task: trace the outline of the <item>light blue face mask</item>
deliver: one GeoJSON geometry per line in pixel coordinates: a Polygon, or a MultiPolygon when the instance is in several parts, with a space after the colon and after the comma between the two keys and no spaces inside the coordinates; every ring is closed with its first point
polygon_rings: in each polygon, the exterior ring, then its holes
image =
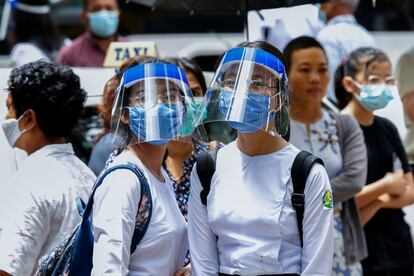
{"type": "Polygon", "coordinates": [[[360,89],[360,95],[355,96],[358,102],[366,109],[372,112],[386,107],[394,98],[393,94],[393,90],[397,89],[395,85],[377,84],[369,84],[361,85],[354,80],[354,84],[360,89]]]}
{"type": "MultiPolygon", "coordinates": [[[[164,104],[160,104],[154,107],[158,109],[159,128],[161,132],[159,136],[162,139],[147,142],[154,145],[163,145],[167,143],[175,136],[176,136],[181,127],[182,123],[179,118],[183,118],[183,114],[179,114],[179,111],[176,105],[171,105],[171,106],[164,104]]],[[[138,136],[140,140],[145,141],[146,139],[145,115],[146,113],[144,107],[139,106],[129,107],[130,128],[133,133],[138,136]]]]}
{"type": "MultiPolygon", "coordinates": [[[[270,97],[259,94],[253,93],[248,93],[247,99],[243,121],[244,122],[227,122],[231,127],[243,133],[253,133],[261,129],[265,125],[266,125],[269,119],[274,118],[271,115],[268,119],[269,109],[270,97]]],[[[228,112],[234,93],[227,91],[222,90],[220,93],[219,104],[220,111],[224,114],[228,112]]]]}
{"type": "Polygon", "coordinates": [[[119,15],[117,11],[108,11],[105,10],[96,12],[89,13],[89,25],[93,34],[97,36],[102,38],[106,38],[110,37],[115,34],[117,30],[119,22],[119,15]]]}

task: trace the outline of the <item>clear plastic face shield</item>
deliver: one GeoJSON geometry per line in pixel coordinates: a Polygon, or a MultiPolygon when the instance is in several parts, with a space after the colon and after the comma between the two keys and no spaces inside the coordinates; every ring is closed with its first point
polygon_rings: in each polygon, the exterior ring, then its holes
{"type": "Polygon", "coordinates": [[[188,125],[187,121],[194,119],[187,116],[191,106],[195,105],[184,71],[175,65],[163,63],[149,63],[135,66],[125,71],[117,91],[111,115],[111,131],[114,135],[113,142],[114,146],[119,147],[124,147],[135,144],[144,142],[148,142],[155,145],[162,145],[172,140],[191,142],[192,135],[196,139],[205,140],[206,136],[200,134],[194,128],[184,131],[184,126],[188,125]]]}
{"type": "Polygon", "coordinates": [[[289,98],[288,83],[283,62],[275,56],[263,50],[259,49],[246,47],[247,48],[234,48],[225,53],[195,118],[193,125],[197,125],[214,121],[227,121],[230,126],[243,133],[251,133],[261,130],[265,131],[274,136],[282,136],[287,133],[289,126],[289,121],[287,109],[289,104],[289,98]]]}

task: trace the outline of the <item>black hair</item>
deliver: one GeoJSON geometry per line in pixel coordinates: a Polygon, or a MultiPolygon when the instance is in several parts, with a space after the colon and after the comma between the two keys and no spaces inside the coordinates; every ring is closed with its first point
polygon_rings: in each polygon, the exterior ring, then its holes
{"type": "MultiPolygon", "coordinates": [[[[14,23],[14,31],[13,44],[25,42],[29,42],[34,44],[38,47],[53,61],[59,50],[64,44],[64,38],[58,31],[53,21],[50,13],[44,14],[36,14],[23,11],[14,8],[12,12],[14,23]]],[[[39,1],[32,3],[29,1],[25,1],[32,5],[40,5],[38,4],[48,5],[48,1],[39,1]]]]}
{"type": "Polygon", "coordinates": [[[12,69],[8,82],[9,89],[17,117],[20,117],[26,110],[31,109],[35,112],[38,126],[46,136],[53,137],[63,137],[68,135],[77,122],[81,114],[86,97],[86,92],[80,87],[80,79],[72,70],[69,66],[54,64],[43,61],[36,61],[24,65],[18,68],[12,69]]]}
{"type": "Polygon", "coordinates": [[[338,107],[341,109],[345,108],[352,98],[352,94],[348,92],[345,88],[342,83],[344,77],[349,76],[354,79],[357,74],[363,70],[369,67],[368,66],[374,62],[381,61],[389,61],[389,59],[385,53],[378,49],[370,47],[362,47],[364,48],[359,48],[350,53],[347,59],[345,59],[337,69],[335,73],[334,80],[334,85],[335,93],[337,100],[338,107]]]}
{"type": "Polygon", "coordinates": [[[204,76],[200,67],[194,60],[182,57],[181,58],[175,57],[167,57],[166,59],[167,61],[180,67],[185,71],[192,73],[197,79],[200,84],[203,94],[205,93],[207,89],[206,82],[204,76]]]}
{"type": "MultiPolygon", "coordinates": [[[[81,4],[83,9],[83,11],[87,11],[89,2],[91,0],[81,0],[81,4]]],[[[118,0],[115,0],[115,1],[119,7],[118,0]]]]}
{"type": "Polygon", "coordinates": [[[325,51],[322,45],[315,38],[307,36],[301,36],[299,37],[294,39],[289,42],[286,46],[283,52],[286,62],[287,72],[289,72],[291,67],[292,61],[292,56],[294,52],[304,49],[313,48],[317,48],[321,49],[327,59],[328,59],[325,51]]]}

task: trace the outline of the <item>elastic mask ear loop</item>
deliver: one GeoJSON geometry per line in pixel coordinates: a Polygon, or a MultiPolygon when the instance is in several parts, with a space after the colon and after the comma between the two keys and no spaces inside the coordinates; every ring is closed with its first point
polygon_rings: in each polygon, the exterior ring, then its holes
{"type": "MultiPolygon", "coordinates": [[[[17,119],[18,123],[17,127],[19,127],[19,123],[21,119],[25,116],[27,111],[26,111],[17,119]]],[[[27,132],[29,130],[25,129],[21,130],[19,128],[20,134],[21,135],[27,132]]]]}
{"type": "Polygon", "coordinates": [[[360,96],[362,88],[363,85],[358,82],[351,77],[350,76],[346,76],[352,83],[353,84],[357,87],[359,91],[351,94],[357,94],[357,96],[360,96]]]}

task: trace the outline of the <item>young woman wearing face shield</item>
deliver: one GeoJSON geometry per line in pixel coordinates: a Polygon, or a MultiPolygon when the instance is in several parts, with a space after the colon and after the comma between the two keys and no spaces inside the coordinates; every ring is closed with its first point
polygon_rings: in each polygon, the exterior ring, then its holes
{"type": "Polygon", "coordinates": [[[136,175],[130,171],[120,169],[109,173],[95,193],[92,218],[95,238],[92,275],[100,275],[111,273],[118,275],[172,275],[182,268],[188,250],[186,221],[179,210],[169,178],[162,166],[167,143],[172,140],[180,140],[180,130],[185,121],[188,103],[194,103],[184,72],[177,66],[154,59],[151,63],[144,63],[127,69],[124,73],[116,94],[111,116],[111,131],[114,137],[113,142],[115,146],[122,149],[107,165],[106,169],[119,164],[132,164],[142,172],[147,181],[150,192],[150,198],[144,198],[144,204],[152,201],[152,214],[141,205],[141,184],[136,175]],[[149,217],[149,223],[145,233],[134,251],[130,254],[130,249],[133,242],[136,227],[141,227],[142,223],[139,219],[149,217]]]}
{"type": "Polygon", "coordinates": [[[223,56],[210,86],[196,117],[194,125],[214,121],[225,121],[238,131],[238,138],[218,151],[215,172],[212,179],[205,206],[199,197],[202,187],[196,168],[192,173],[191,197],[189,203],[189,240],[193,275],[329,275],[332,267],[333,243],[332,229],[333,225],[333,216],[332,207],[324,206],[322,196],[331,189],[325,169],[320,165],[314,165],[306,181],[305,196],[305,210],[303,222],[303,249],[302,247],[295,213],[291,201],[291,194],[293,190],[291,178],[291,167],[299,150],[280,137],[288,132],[289,124],[288,111],[289,95],[283,55],[276,48],[265,42],[245,42],[226,52],[223,56]]]}
{"type": "Polygon", "coordinates": [[[373,115],[374,110],[383,108],[393,99],[392,92],[396,88],[390,61],[386,55],[378,49],[370,48],[360,48],[351,53],[347,60],[338,68],[335,78],[335,89],[340,106],[345,114],[349,114],[356,118],[362,129],[368,154],[368,167],[366,185],[356,198],[365,231],[368,249],[368,257],[362,261],[364,275],[400,275],[404,276],[413,275],[414,253],[412,240],[409,227],[404,220],[404,212],[400,209],[414,202],[414,189],[413,178],[402,143],[396,128],[388,119],[373,115]]]}

